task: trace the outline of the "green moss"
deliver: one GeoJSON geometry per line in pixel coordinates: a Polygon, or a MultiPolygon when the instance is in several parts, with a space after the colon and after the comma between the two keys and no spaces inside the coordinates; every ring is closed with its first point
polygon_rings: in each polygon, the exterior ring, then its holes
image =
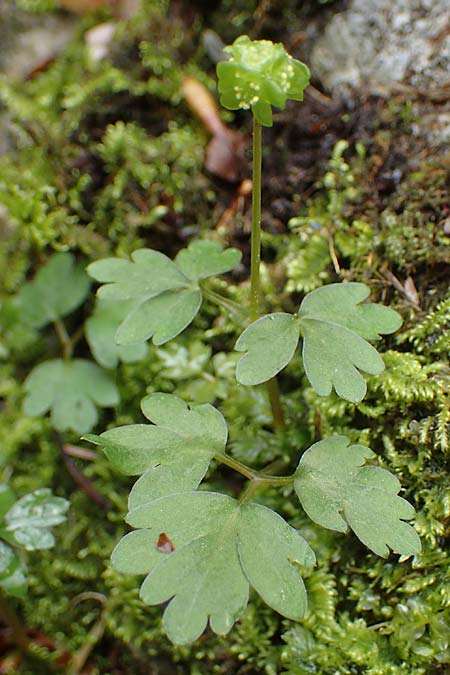
{"type": "MultiPolygon", "coordinates": [[[[405,493],[418,507],[417,527],[425,544],[422,556],[398,564],[366,554],[355,537],[327,532],[308,522],[289,493],[267,492],[260,497],[299,527],[316,552],[320,564],[307,578],[311,610],[301,624],[283,621],[254,596],[244,617],[225,639],[209,635],[191,647],[173,648],[162,633],[160,608],[143,607],[138,598],[138,579],[115,573],[109,567],[110,550],[125,531],[123,520],[131,480],[115,473],[101,453],[92,461],[73,460],[98,492],[111,502],[104,510],[76,485],[62,461],[60,441],[79,445],[80,439],[68,434],[57,440],[47,421],[24,418],[21,411],[22,382],[31,365],[57,347],[50,333],[23,332],[7,302],[1,309],[1,477],[10,481],[18,495],[45,486],[72,499],[69,520],[51,553],[25,555],[30,577],[30,595],[21,608],[26,622],[56,640],[58,652],[80,649],[103,611],[106,623],[104,640],[94,648],[89,661],[97,673],[109,673],[108,650],[114,641],[124,673],[148,672],[153,665],[166,673],[264,675],[443,675],[450,666],[448,550],[450,509],[448,467],[450,410],[448,400],[449,295],[443,264],[448,261],[448,238],[444,228],[444,190],[450,164],[445,156],[420,162],[391,193],[381,197],[371,192],[374,156],[380,135],[363,148],[346,142],[337,145],[323,177],[283,237],[266,233],[263,241],[277,261],[263,269],[267,307],[293,309],[306,291],[338,278],[369,282],[375,298],[391,303],[404,314],[405,326],[386,345],[386,372],[369,380],[368,397],[356,406],[333,397],[319,398],[307,385],[299,358],[280,377],[290,429],[272,433],[265,390],[237,387],[233,377],[235,323],[205,302],[204,313],[181,339],[162,348],[151,347],[143,362],[119,366],[116,376],[122,399],[117,411],[103,414],[99,429],[140,420],[139,403],[145,393],[158,390],[217,403],[230,421],[230,447],[235,456],[258,467],[275,460],[280,471],[293,470],[301,453],[313,441],[339,432],[375,448],[379,463],[400,475],[405,493]],[[410,274],[419,292],[419,308],[385,276],[390,270],[402,286],[410,274]]],[[[189,35],[166,18],[164,3],[146,3],[141,15],[120,25],[110,58],[96,65],[89,61],[81,34],[90,21],[82,19],[76,41],[44,72],[25,83],[2,80],[0,95],[13,121],[16,143],[0,165],[0,201],[8,211],[1,215],[0,280],[5,296],[13,295],[53,249],[71,250],[85,261],[117,252],[123,255],[139,245],[157,246],[172,254],[187,238],[213,226],[211,201],[219,190],[201,171],[206,136],[181,99],[180,86],[184,74],[191,73],[211,88],[211,80],[199,70],[205,56],[192,48],[202,29],[200,18],[189,35]]],[[[253,22],[253,4],[223,3],[218,14],[235,13],[224,29],[230,40],[253,22]]],[[[219,280],[216,288],[242,306],[249,290],[245,284],[228,286],[219,280]]],[[[21,674],[46,672],[53,656],[40,647],[41,667],[24,663],[21,674]]],[[[208,484],[233,492],[227,471],[208,477],[208,484]]],[[[75,328],[91,310],[89,303],[72,320],[75,328]]],[[[395,141],[396,125],[394,120],[389,132],[395,141]]],[[[401,115],[391,108],[385,115],[401,115]]]]}

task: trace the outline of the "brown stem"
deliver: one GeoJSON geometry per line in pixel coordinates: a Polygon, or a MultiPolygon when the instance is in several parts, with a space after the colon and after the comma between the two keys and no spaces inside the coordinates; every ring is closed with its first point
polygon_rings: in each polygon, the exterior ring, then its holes
{"type": "Polygon", "coordinates": [[[102,638],[104,634],[106,625],[106,612],[103,610],[99,619],[94,625],[87,636],[85,641],[81,647],[73,656],[71,664],[68,671],[68,675],[79,675],[83,670],[87,660],[95,646],[102,638]]]}
{"type": "Polygon", "coordinates": [[[13,641],[19,648],[23,652],[27,653],[29,648],[30,640],[27,634],[26,629],[21,622],[12,605],[8,601],[4,594],[0,591],[0,619],[10,628],[13,641]]]}

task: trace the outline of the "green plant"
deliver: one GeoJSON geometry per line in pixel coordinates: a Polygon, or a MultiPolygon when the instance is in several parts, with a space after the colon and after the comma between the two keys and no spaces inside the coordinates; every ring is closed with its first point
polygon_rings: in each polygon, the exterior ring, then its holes
{"type": "MultiPolygon", "coordinates": [[[[386,557],[390,549],[406,557],[420,552],[419,538],[407,521],[413,517],[413,508],[397,494],[401,485],[388,471],[367,463],[375,458],[370,450],[339,435],[317,442],[304,453],[294,474],[281,477],[253,469],[226,453],[227,426],[221,413],[210,404],[188,405],[176,396],[158,392],[142,400],[142,412],[152,424],[128,425],[85,437],[104,448],[111,463],[127,475],[141,475],[130,493],[127,522],[136,529],[119,541],[111,560],[118,571],[147,575],[141,589],[141,598],[150,605],[171,600],[164,614],[167,633],[174,642],[182,644],[196,640],[209,622],[215,633],[226,633],[243,613],[251,585],[269,605],[288,618],[300,619],[306,611],[306,591],[300,574],[316,561],[308,542],[276,512],[252,500],[259,488],[294,489],[306,513],[318,524],[338,532],[351,528],[372,551],[386,557]],[[213,460],[234,470],[250,481],[239,498],[198,489],[213,460]]],[[[303,364],[309,381],[319,395],[335,394],[354,403],[365,396],[366,386],[361,371],[376,375],[384,369],[383,361],[370,342],[395,331],[402,321],[392,309],[365,302],[370,290],[360,283],[327,285],[305,296],[297,314],[278,312],[261,316],[260,259],[261,167],[261,126],[272,125],[271,104],[283,108],[288,98],[300,101],[309,76],[307,67],[288,56],[282,46],[240,37],[230,49],[231,59],[218,65],[219,89],[225,108],[252,108],[254,123],[250,309],[247,315],[251,322],[237,340],[236,349],[243,353],[235,374],[243,386],[266,382],[276,429],[286,426],[275,375],[292,360],[301,336],[303,343],[303,364]]],[[[211,241],[196,241],[178,253],[174,262],[157,251],[143,249],[133,252],[131,259],[111,258],[90,264],[87,272],[101,284],[97,309],[87,323],[87,337],[94,354],[103,367],[114,367],[118,359],[139,360],[150,337],[159,347],[177,336],[195,319],[204,298],[231,314],[238,332],[248,319],[245,310],[215,288],[210,277],[233,270],[240,261],[240,253],[211,241]]],[[[105,406],[113,397],[95,393],[97,374],[81,375],[72,356],[74,341],[63,330],[59,319],[74,310],[78,303],[56,308],[53,312],[34,320],[38,329],[52,320],[63,344],[65,359],[46,363],[47,374],[30,374],[25,408],[37,415],[52,407],[53,422],[61,429],[71,426],[83,432],[96,423],[94,401],[105,406]],[[69,385],[62,386],[61,371],[77,371],[69,385]],[[59,393],[65,389],[62,408],[59,393]]],[[[75,273],[71,282],[81,298],[75,273]]],[[[27,307],[26,292],[20,301],[27,307]]]]}
{"type": "MultiPolygon", "coordinates": [[[[60,432],[71,428],[80,433],[88,431],[94,426],[98,419],[96,406],[111,406],[119,403],[119,395],[116,386],[108,374],[90,360],[73,358],[73,351],[82,334],[79,329],[70,337],[62,318],[72,313],[84,300],[89,292],[90,282],[82,267],[76,264],[72,255],[61,253],[53,256],[32,281],[23,286],[16,298],[20,321],[36,329],[42,329],[51,323],[54,327],[63,353],[62,357],[47,360],[37,365],[28,376],[24,386],[26,393],[23,409],[26,415],[39,416],[50,410],[53,427],[60,432]]],[[[91,339],[95,341],[104,329],[104,322],[91,326],[91,339]]]]}
{"type": "Polygon", "coordinates": [[[13,491],[6,484],[0,484],[0,587],[7,594],[21,599],[25,596],[27,589],[26,569],[15,549],[19,548],[28,551],[40,550],[52,548],[54,544],[54,538],[49,528],[64,522],[66,518],[65,514],[69,507],[69,502],[62,498],[54,496],[49,489],[39,489],[17,500],[13,491]]]}

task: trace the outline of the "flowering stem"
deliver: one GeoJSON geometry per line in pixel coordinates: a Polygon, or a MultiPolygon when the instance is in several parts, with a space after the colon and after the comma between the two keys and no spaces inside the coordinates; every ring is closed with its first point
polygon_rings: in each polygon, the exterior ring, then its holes
{"type": "MultiPolygon", "coordinates": [[[[251,262],[250,279],[251,283],[250,296],[250,321],[255,321],[259,316],[261,290],[260,285],[261,239],[261,204],[262,174],[262,128],[253,115],[253,165],[252,188],[252,213],[251,236],[251,262]]],[[[273,424],[274,428],[283,428],[285,424],[277,380],[273,378],[267,382],[267,389],[272,412],[273,424]]]]}
{"type": "Polygon", "coordinates": [[[253,167],[252,190],[252,214],[251,237],[251,292],[250,315],[251,321],[255,321],[259,317],[260,295],[260,272],[261,250],[261,180],[262,158],[262,127],[253,116],[253,167]]]}

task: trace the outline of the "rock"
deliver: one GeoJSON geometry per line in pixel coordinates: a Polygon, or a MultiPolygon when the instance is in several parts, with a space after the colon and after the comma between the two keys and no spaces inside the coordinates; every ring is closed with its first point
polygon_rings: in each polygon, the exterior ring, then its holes
{"type": "Polygon", "coordinates": [[[59,53],[74,35],[77,19],[68,16],[28,14],[19,10],[11,3],[0,3],[0,72],[14,78],[24,78],[37,68],[47,62],[59,53]]]}
{"type": "MultiPolygon", "coordinates": [[[[0,1],[0,74],[14,79],[24,79],[34,71],[42,67],[58,54],[72,38],[75,33],[77,20],[73,17],[54,15],[48,15],[28,14],[20,10],[12,3],[5,3],[0,1]]],[[[8,114],[3,110],[0,102],[0,156],[6,153],[11,147],[11,140],[10,136],[11,124],[8,114]]]]}
{"type": "Polygon", "coordinates": [[[399,82],[423,90],[447,87],[450,83],[450,37],[448,29],[450,18],[450,6],[448,0],[352,0],[347,10],[334,16],[313,49],[311,61],[312,71],[330,91],[339,93],[346,88],[357,89],[367,88],[372,91],[385,88],[399,82]]]}

